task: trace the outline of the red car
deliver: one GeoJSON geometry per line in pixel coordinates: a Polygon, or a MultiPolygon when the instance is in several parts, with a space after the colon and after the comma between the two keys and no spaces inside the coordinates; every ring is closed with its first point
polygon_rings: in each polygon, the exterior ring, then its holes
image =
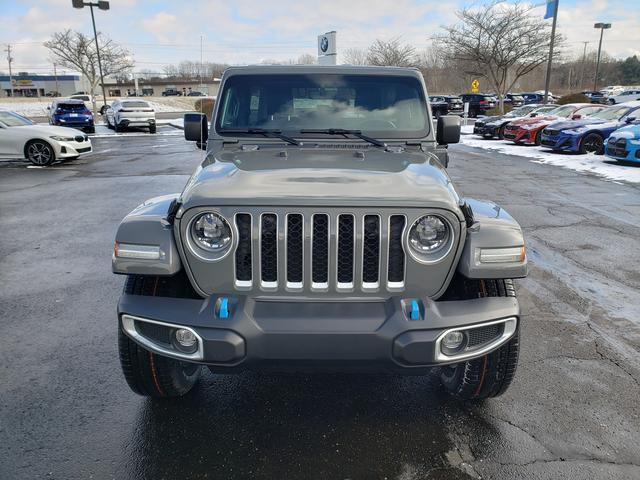
{"type": "Polygon", "coordinates": [[[513,141],[517,144],[541,145],[541,133],[544,128],[554,122],[563,119],[577,120],[594,113],[606,107],[601,105],[583,103],[562,105],[542,116],[521,118],[506,125],[504,132],[504,139],[513,141]]]}

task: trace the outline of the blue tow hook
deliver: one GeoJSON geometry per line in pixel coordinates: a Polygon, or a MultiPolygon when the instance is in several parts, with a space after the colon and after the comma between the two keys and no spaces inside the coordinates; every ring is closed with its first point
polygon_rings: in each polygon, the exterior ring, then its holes
{"type": "Polygon", "coordinates": [[[410,318],[412,321],[416,320],[420,320],[420,309],[418,301],[414,299],[411,302],[410,314],[410,318]]]}
{"type": "Polygon", "coordinates": [[[228,298],[224,297],[222,297],[218,299],[218,317],[222,319],[226,319],[229,318],[229,305],[228,298]]]}

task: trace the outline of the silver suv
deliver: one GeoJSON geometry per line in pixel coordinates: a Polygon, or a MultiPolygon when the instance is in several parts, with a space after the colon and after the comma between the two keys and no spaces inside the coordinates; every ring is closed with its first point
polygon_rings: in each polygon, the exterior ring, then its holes
{"type": "Polygon", "coordinates": [[[207,152],[205,158],[180,193],[154,198],[137,207],[123,220],[116,234],[112,271],[127,276],[118,311],[120,356],[125,377],[135,393],[156,397],[182,396],[194,386],[205,366],[214,372],[230,373],[250,369],[286,370],[381,371],[421,375],[438,366],[445,389],[466,399],[481,399],[503,394],[514,376],[518,357],[520,313],[512,279],[526,276],[527,268],[523,235],[517,222],[496,204],[460,197],[447,173],[447,144],[460,140],[459,116],[441,116],[434,129],[422,76],[418,70],[380,67],[254,66],[226,70],[210,127],[204,114],[185,114],[185,137],[207,152]]]}

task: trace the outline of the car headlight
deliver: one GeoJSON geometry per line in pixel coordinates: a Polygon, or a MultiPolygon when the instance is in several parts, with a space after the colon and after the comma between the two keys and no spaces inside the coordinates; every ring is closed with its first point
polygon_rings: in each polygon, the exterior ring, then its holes
{"type": "Polygon", "coordinates": [[[588,130],[590,130],[587,128],[577,128],[573,129],[568,129],[563,132],[573,135],[578,135],[582,134],[588,130]]]}
{"type": "Polygon", "coordinates": [[[407,240],[415,258],[419,261],[427,263],[437,261],[446,255],[446,250],[452,243],[452,232],[448,222],[439,216],[433,215],[425,215],[416,220],[409,231],[407,240]]]}
{"type": "Polygon", "coordinates": [[[72,137],[54,136],[51,136],[50,138],[57,141],[62,141],[69,142],[74,141],[74,138],[72,137]]]}
{"type": "Polygon", "coordinates": [[[231,228],[226,220],[221,215],[214,213],[208,212],[199,215],[191,221],[190,233],[191,237],[197,246],[205,251],[218,253],[228,248],[231,243],[232,237],[231,228]]]}
{"type": "Polygon", "coordinates": [[[640,145],[640,139],[633,139],[628,141],[630,142],[628,143],[635,145],[640,145]]]}

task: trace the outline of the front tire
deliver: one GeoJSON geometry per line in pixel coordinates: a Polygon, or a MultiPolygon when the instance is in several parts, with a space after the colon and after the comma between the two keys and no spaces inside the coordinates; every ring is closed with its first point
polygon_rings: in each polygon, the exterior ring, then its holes
{"type": "Polygon", "coordinates": [[[157,398],[181,397],[188,393],[196,384],[202,374],[202,367],[196,364],[183,362],[166,357],[160,356],[141,347],[127,336],[119,326],[118,335],[118,344],[121,367],[126,380],[132,391],[140,395],[157,398]]]}
{"type": "Polygon", "coordinates": [[[42,140],[33,140],[28,142],[25,148],[25,156],[33,165],[40,166],[47,166],[52,164],[55,160],[55,153],[52,147],[46,142],[42,140]]]}
{"type": "Polygon", "coordinates": [[[498,131],[498,139],[500,140],[504,140],[504,134],[506,126],[506,124],[500,127],[498,131]]]}
{"type": "Polygon", "coordinates": [[[154,125],[149,127],[149,133],[151,134],[155,134],[157,130],[157,127],[154,125]]]}
{"type": "Polygon", "coordinates": [[[594,153],[601,156],[604,152],[604,140],[601,135],[596,133],[592,133],[587,135],[581,140],[579,148],[579,152],[582,154],[589,153],[594,153]]]}
{"type": "MultiPolygon", "coordinates": [[[[520,329],[519,325],[512,338],[499,348],[481,357],[450,366],[443,367],[441,371],[441,383],[448,392],[465,400],[482,400],[502,395],[509,387],[514,377],[517,367],[519,351],[519,335],[520,329]]],[[[471,298],[494,297],[516,297],[515,290],[512,280],[467,280],[463,288],[465,297],[471,298]]]]}
{"type": "MultiPolygon", "coordinates": [[[[118,333],[118,342],[120,362],[124,376],[131,390],[139,395],[157,398],[178,397],[185,395],[197,384],[203,369],[201,365],[182,361],[158,355],[142,347],[128,337],[119,324],[118,333]]],[[[147,296],[156,296],[180,298],[199,298],[191,286],[185,273],[182,271],[175,275],[168,277],[129,275],[125,283],[124,294],[147,296]]]]}

